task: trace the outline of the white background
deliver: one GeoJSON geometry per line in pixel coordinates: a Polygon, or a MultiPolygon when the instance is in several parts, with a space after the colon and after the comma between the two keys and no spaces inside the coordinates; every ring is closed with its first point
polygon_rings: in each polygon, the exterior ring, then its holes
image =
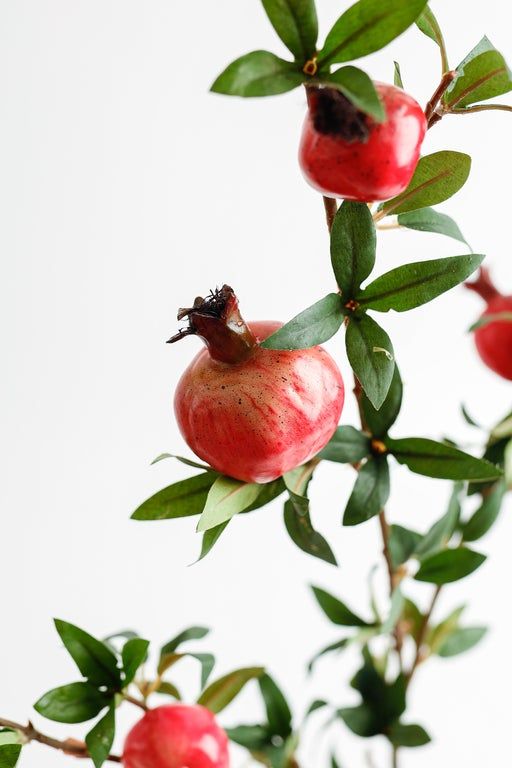
{"type": "MultiPolygon", "coordinates": [[[[157,0],[2,0],[0,4],[0,146],[2,390],[1,579],[3,601],[0,714],[25,721],[33,703],[47,689],[77,678],[53,628],[51,617],[66,618],[99,635],[131,625],[159,644],[189,624],[210,624],[216,631],[201,647],[217,653],[219,673],[244,664],[267,663],[300,712],[317,695],[345,705],[357,700],[347,683],[359,660],[352,653],[320,664],[313,680],[305,681],[304,662],[322,645],[342,635],[321,616],[306,586],[310,581],[335,591],[361,613],[367,610],[366,572],[381,557],[376,522],[342,530],[339,520],[354,476],[349,468],[322,465],[312,488],[314,518],[339,555],[339,571],[303,554],[287,539],[279,503],[233,523],[210,557],[190,569],[200,547],[193,520],[142,524],[128,519],[135,506],[153,492],[191,472],[177,463],[148,464],[160,451],[186,451],[172,418],[172,393],[181,371],[199,347],[193,339],[171,348],[163,342],[176,328],[176,308],[225,280],[236,288],[246,317],[286,319],[333,288],[321,199],[301,179],[295,153],[305,106],[301,90],[276,98],[243,101],[207,93],[213,77],[238,54],[263,47],[285,54],[256,0],[221,0],[197,3],[157,0]]],[[[490,624],[493,630],[478,649],[452,661],[434,660],[418,675],[410,696],[410,719],[424,724],[435,738],[431,746],[402,754],[404,767],[498,764],[509,750],[510,522],[510,502],[493,532],[478,546],[491,557],[478,573],[447,590],[439,604],[439,617],[466,600],[468,622],[490,624]]],[[[395,435],[454,436],[476,451],[479,435],[459,417],[462,400],[480,421],[490,425],[510,409],[510,386],[481,366],[466,330],[481,308],[478,298],[460,289],[405,316],[381,316],[393,340],[405,383],[405,402],[395,435]]],[[[510,117],[502,112],[446,119],[428,135],[424,152],[445,148],[467,151],[475,158],[470,182],[444,209],[458,221],[475,250],[485,252],[499,285],[506,291],[512,284],[509,241],[510,117]]],[[[433,2],[445,31],[453,65],[486,33],[510,57],[510,6],[497,0],[479,3],[433,2]]],[[[391,47],[361,63],[377,79],[391,80],[394,58],[400,61],[406,87],[424,103],[437,83],[440,68],[434,44],[412,29],[391,47]]],[[[394,465],[390,518],[423,529],[444,511],[449,483],[423,480],[394,465]]],[[[363,743],[340,724],[326,734],[310,726],[301,753],[305,767],[327,766],[326,748],[335,743],[343,765],[362,768],[369,747],[378,768],[388,765],[389,755],[381,739],[363,743]]],[[[411,260],[463,253],[461,244],[432,234],[385,232],[379,237],[378,270],[411,260]]],[[[34,745],[24,752],[23,767],[74,766],[74,760],[34,745]]],[[[256,718],[260,706],[251,687],[221,719],[225,725],[256,718]]],[[[347,3],[319,0],[322,35],[347,3]]],[[[328,345],[351,385],[341,335],[328,345]]],[[[182,668],[190,699],[195,693],[198,673],[192,665],[182,668]]],[[[34,722],[59,735],[85,731],[48,723],[36,716],[34,722]]],[[[342,422],[356,421],[350,393],[342,422]]],[[[122,730],[139,715],[131,710],[121,716],[122,730]]],[[[243,765],[245,754],[235,754],[235,768],[243,765]]],[[[426,602],[428,585],[416,592],[426,602]]]]}

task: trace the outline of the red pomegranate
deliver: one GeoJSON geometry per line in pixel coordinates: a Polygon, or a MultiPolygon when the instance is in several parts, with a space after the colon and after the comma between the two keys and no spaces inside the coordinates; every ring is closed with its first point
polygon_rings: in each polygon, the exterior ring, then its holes
{"type": "Polygon", "coordinates": [[[128,734],[125,743],[122,760],[124,768],[229,768],[228,740],[225,732],[219,727],[210,711],[199,705],[168,705],[149,710],[128,734]]]}
{"type": "Polygon", "coordinates": [[[300,166],[307,181],[325,196],[367,202],[386,200],[399,194],[408,186],[419,159],[420,149],[428,126],[422,107],[399,87],[376,82],[376,89],[384,106],[386,117],[384,122],[378,123],[360,111],[339,91],[333,88],[308,88],[308,112],[304,124],[299,153],[300,166]]]}
{"type": "Polygon", "coordinates": [[[495,320],[490,321],[475,329],[474,336],[477,350],[482,360],[487,366],[505,379],[512,380],[512,296],[504,296],[495,287],[486,268],[481,267],[478,279],[472,283],[466,283],[465,286],[479,294],[485,301],[487,305],[481,317],[483,319],[489,317],[496,316],[495,320]],[[502,319],[497,318],[502,315],[502,319]]]}
{"type": "Polygon", "coordinates": [[[292,351],[279,351],[262,348],[259,343],[281,326],[279,322],[263,321],[246,324],[239,312],[237,299],[232,289],[225,285],[205,299],[197,298],[192,308],[180,310],[179,319],[188,318],[189,326],[173,337],[170,343],[194,333],[204,340],[207,348],[200,352],[185,371],[178,384],[174,402],[177,421],[182,435],[193,452],[219,472],[246,482],[268,482],[309,460],[326,445],[338,424],[344,401],[344,388],[340,371],[328,353],[321,347],[292,351]]]}

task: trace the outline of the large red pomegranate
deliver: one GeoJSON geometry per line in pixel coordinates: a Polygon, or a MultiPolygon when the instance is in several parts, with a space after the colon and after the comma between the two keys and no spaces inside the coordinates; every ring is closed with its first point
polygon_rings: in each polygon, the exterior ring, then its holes
{"type": "Polygon", "coordinates": [[[125,743],[122,760],[124,768],[229,768],[228,740],[225,732],[219,727],[210,711],[199,705],[168,705],[149,710],[128,734],[125,743]]]}
{"type": "Polygon", "coordinates": [[[181,377],[176,390],[174,403],[176,416],[182,435],[193,452],[219,472],[247,482],[268,482],[309,460],[326,445],[338,424],[344,401],[344,388],[340,371],[328,353],[320,347],[293,351],[279,351],[262,348],[259,343],[280,327],[279,322],[263,321],[246,324],[239,312],[237,299],[232,289],[225,285],[205,299],[197,298],[192,308],[180,310],[179,319],[188,318],[189,326],[170,340],[175,341],[188,334],[197,334],[206,342],[206,348],[197,355],[181,377]]]}
{"type": "Polygon", "coordinates": [[[477,280],[472,283],[465,283],[466,287],[478,293],[485,301],[487,305],[480,319],[497,317],[475,329],[474,336],[477,350],[482,360],[486,365],[505,379],[512,380],[512,296],[503,296],[494,285],[486,268],[481,267],[477,280]]]}
{"type": "Polygon", "coordinates": [[[339,91],[333,88],[308,88],[308,110],[303,129],[299,152],[300,166],[308,182],[325,196],[366,202],[386,200],[399,194],[408,186],[419,159],[421,145],[427,128],[427,122],[422,108],[413,98],[398,87],[382,83],[375,83],[376,89],[383,103],[386,115],[384,122],[378,123],[360,111],[339,91]]]}

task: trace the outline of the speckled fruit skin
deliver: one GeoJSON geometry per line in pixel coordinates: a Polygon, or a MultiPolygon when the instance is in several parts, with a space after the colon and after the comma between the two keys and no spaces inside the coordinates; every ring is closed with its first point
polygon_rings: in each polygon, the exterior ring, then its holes
{"type": "MultiPolygon", "coordinates": [[[[206,349],[200,352],[183,374],[175,394],[175,413],[181,433],[192,451],[219,472],[247,482],[269,482],[310,459],[327,444],[338,424],[344,401],[344,387],[340,372],[330,355],[320,347],[305,350],[289,351],[268,350],[258,346],[251,358],[239,364],[229,365],[213,360],[206,349]]],[[[281,322],[250,322],[250,330],[262,341],[281,326],[281,322]]]]}
{"type": "MultiPolygon", "coordinates": [[[[512,321],[494,321],[475,330],[474,336],[477,349],[482,361],[490,368],[505,379],[512,380],[512,321]]],[[[506,296],[496,295],[489,300],[483,316],[494,315],[505,312],[512,313],[512,296],[506,296]]]]}
{"type": "Polygon", "coordinates": [[[425,116],[421,107],[413,98],[398,87],[381,83],[374,83],[384,105],[387,117],[384,123],[375,123],[370,117],[366,120],[371,132],[365,144],[360,141],[348,142],[341,137],[317,132],[314,126],[310,107],[304,123],[299,152],[300,167],[307,181],[325,196],[367,202],[386,200],[403,192],[411,179],[419,159],[421,146],[427,127],[425,116]]]}
{"type": "Polygon", "coordinates": [[[225,732],[219,727],[210,711],[198,705],[173,705],[159,707],[148,711],[129,733],[126,739],[122,760],[124,768],[229,768],[228,740],[225,732]]]}

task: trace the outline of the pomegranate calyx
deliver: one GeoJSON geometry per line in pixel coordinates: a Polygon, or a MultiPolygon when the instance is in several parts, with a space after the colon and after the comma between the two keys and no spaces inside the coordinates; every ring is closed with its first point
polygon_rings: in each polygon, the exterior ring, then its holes
{"type": "Polygon", "coordinates": [[[477,278],[472,282],[468,282],[464,283],[464,287],[477,293],[482,299],[488,303],[492,299],[501,295],[500,293],[492,281],[489,270],[485,267],[480,267],[477,278]]]}
{"type": "Polygon", "coordinates": [[[329,87],[311,87],[307,87],[308,104],[311,114],[314,127],[318,133],[338,137],[348,143],[358,142],[364,143],[368,140],[370,132],[367,116],[361,111],[338,89],[329,87]]]}
{"type": "Polygon", "coordinates": [[[238,300],[232,288],[226,284],[212,292],[205,298],[197,297],[192,307],[179,309],[178,320],[188,319],[189,326],[182,329],[169,339],[167,343],[173,343],[189,335],[196,335],[203,339],[212,358],[223,363],[234,364],[242,362],[251,357],[257,345],[257,339],[243,319],[239,311],[238,300]]]}

